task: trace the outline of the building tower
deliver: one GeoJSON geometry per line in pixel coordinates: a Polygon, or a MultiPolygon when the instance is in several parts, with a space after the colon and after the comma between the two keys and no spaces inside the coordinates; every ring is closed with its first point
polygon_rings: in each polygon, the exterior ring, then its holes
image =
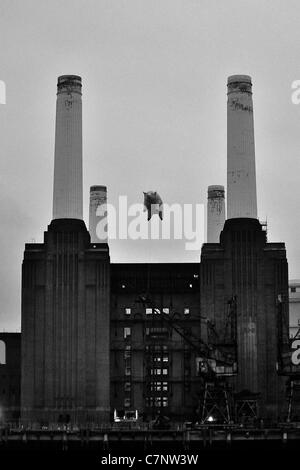
{"type": "Polygon", "coordinates": [[[283,314],[288,315],[288,272],[285,247],[284,243],[267,243],[266,234],[257,218],[257,211],[252,98],[251,77],[243,75],[236,75],[228,78],[228,120],[227,124],[228,156],[227,220],[220,235],[220,242],[216,244],[204,244],[201,253],[200,277],[201,309],[220,333],[225,330],[228,317],[228,305],[235,298],[237,339],[238,373],[233,381],[235,392],[244,394],[249,392],[251,396],[258,393],[260,397],[260,413],[262,417],[277,418],[283,398],[283,384],[276,371],[277,353],[277,299],[279,294],[284,299],[283,314]]]}
{"type": "Polygon", "coordinates": [[[224,226],[226,216],[225,212],[225,205],[224,186],[214,185],[208,187],[207,215],[207,243],[218,243],[219,241],[220,234],[224,226]]]}
{"type": "Polygon", "coordinates": [[[90,244],[90,236],[82,219],[81,79],[77,75],[58,77],[53,212],[53,219],[44,235],[44,244],[26,244],[22,269],[22,364],[21,393],[21,418],[23,422],[64,423],[100,423],[109,420],[110,409],[109,334],[109,292],[110,266],[108,244],[90,244]]]}
{"type": "Polygon", "coordinates": [[[91,186],[90,191],[89,219],[89,230],[91,238],[91,243],[107,243],[108,238],[107,229],[107,190],[106,186],[91,186]]]}
{"type": "Polygon", "coordinates": [[[54,174],[53,197],[53,219],[60,219],[69,218],[82,220],[83,216],[82,163],[82,109],[81,78],[72,74],[71,76],[62,76],[58,78],[57,91],[56,114],[55,149],[54,174]]]}
{"type": "Polygon", "coordinates": [[[237,218],[257,218],[256,174],[255,169],[255,155],[253,114],[252,91],[251,77],[244,75],[233,75],[228,78],[227,125],[227,215],[228,219],[237,218]]]}

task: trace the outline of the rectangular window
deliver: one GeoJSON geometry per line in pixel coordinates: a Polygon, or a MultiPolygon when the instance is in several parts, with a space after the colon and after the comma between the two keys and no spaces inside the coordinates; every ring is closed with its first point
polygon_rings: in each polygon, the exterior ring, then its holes
{"type": "Polygon", "coordinates": [[[151,382],[150,389],[153,392],[160,392],[161,390],[161,382],[151,382]]]}
{"type": "Polygon", "coordinates": [[[184,315],[188,315],[190,313],[190,309],[188,308],[184,308],[184,315]]]}
{"type": "Polygon", "coordinates": [[[146,406],[151,407],[167,407],[168,405],[168,397],[147,397],[146,400],[146,406]]]}
{"type": "Polygon", "coordinates": [[[152,338],[156,338],[169,337],[169,332],[168,328],[164,327],[155,327],[151,328],[146,328],[146,335],[152,337],[152,338]]]}
{"type": "Polygon", "coordinates": [[[168,369],[164,368],[162,371],[163,375],[168,375],[168,369]]]}
{"type": "Polygon", "coordinates": [[[131,308],[125,308],[125,313],[126,315],[130,315],[131,313],[131,308]]]}
{"type": "Polygon", "coordinates": [[[126,339],[130,337],[131,337],[131,328],[129,327],[124,327],[124,339],[126,339]]]}
{"type": "Polygon", "coordinates": [[[131,367],[127,366],[125,368],[125,375],[127,376],[131,376],[131,367]]]}
{"type": "Polygon", "coordinates": [[[159,363],[163,362],[165,363],[169,362],[169,357],[167,353],[163,354],[155,355],[153,357],[153,362],[159,363]]]}
{"type": "Polygon", "coordinates": [[[146,313],[147,315],[152,314],[152,308],[146,308],[146,313]]]}
{"type": "Polygon", "coordinates": [[[168,314],[169,314],[169,308],[163,308],[163,313],[168,314]]]}
{"type": "Polygon", "coordinates": [[[125,382],[124,387],[124,391],[126,392],[130,392],[131,390],[131,382],[125,382]]]}
{"type": "Polygon", "coordinates": [[[126,408],[131,407],[131,399],[129,398],[125,398],[124,401],[124,407],[126,408]]]}
{"type": "Polygon", "coordinates": [[[150,383],[150,390],[153,392],[168,392],[168,382],[154,381],[150,383]]]}
{"type": "Polygon", "coordinates": [[[131,347],[130,345],[126,345],[124,353],[124,358],[125,360],[131,358],[131,347]]]}

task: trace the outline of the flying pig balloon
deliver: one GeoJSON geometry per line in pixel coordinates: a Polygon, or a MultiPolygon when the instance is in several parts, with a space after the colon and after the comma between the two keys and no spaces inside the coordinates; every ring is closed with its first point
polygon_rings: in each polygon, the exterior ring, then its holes
{"type": "Polygon", "coordinates": [[[148,221],[150,220],[153,214],[158,214],[161,220],[163,219],[163,203],[161,198],[157,192],[155,191],[149,191],[147,192],[143,192],[144,196],[144,211],[148,211],[148,221]]]}

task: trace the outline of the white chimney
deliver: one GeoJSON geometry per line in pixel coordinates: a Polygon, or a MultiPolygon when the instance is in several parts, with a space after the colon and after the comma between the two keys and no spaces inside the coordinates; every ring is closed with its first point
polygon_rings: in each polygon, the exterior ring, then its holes
{"type": "Polygon", "coordinates": [[[92,186],[90,189],[90,195],[89,218],[89,230],[91,238],[91,243],[107,243],[108,236],[107,233],[107,190],[106,186],[92,186]]]}
{"type": "Polygon", "coordinates": [[[54,174],[53,207],[53,219],[61,219],[66,218],[83,219],[83,213],[82,165],[82,119],[81,78],[72,74],[58,77],[57,91],[56,114],[55,151],[54,174]]]}
{"type": "Polygon", "coordinates": [[[218,185],[208,186],[207,216],[207,243],[219,243],[220,234],[223,229],[226,217],[225,204],[225,193],[224,186],[218,185]]]}
{"type": "Polygon", "coordinates": [[[253,113],[252,90],[251,76],[243,75],[233,75],[228,78],[227,127],[227,215],[228,219],[235,218],[257,218],[257,206],[256,183],[254,134],[253,113]]]}

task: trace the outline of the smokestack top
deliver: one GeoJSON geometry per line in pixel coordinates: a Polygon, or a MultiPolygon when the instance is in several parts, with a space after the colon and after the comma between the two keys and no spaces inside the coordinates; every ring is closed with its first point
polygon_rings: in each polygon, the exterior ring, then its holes
{"type": "Polygon", "coordinates": [[[252,83],[251,77],[248,75],[233,75],[228,77],[228,84],[235,82],[241,82],[252,83]]]}
{"type": "Polygon", "coordinates": [[[105,192],[107,191],[107,187],[102,185],[93,185],[95,186],[91,186],[90,189],[90,193],[97,191],[101,191],[105,192]]]}
{"type": "Polygon", "coordinates": [[[208,186],[208,199],[223,198],[224,200],[225,196],[225,191],[224,186],[220,185],[210,185],[212,186],[208,186]]]}
{"type": "Polygon", "coordinates": [[[209,186],[208,187],[208,194],[212,192],[213,191],[223,191],[224,193],[225,189],[223,185],[211,185],[209,186]]]}
{"type": "Polygon", "coordinates": [[[250,76],[246,75],[233,75],[228,77],[227,85],[228,89],[228,94],[231,93],[241,92],[244,93],[248,93],[252,94],[252,81],[250,76]]]}
{"type": "Polygon", "coordinates": [[[75,92],[81,94],[82,81],[80,76],[74,75],[63,75],[58,77],[57,88],[57,94],[61,93],[68,92],[66,93],[75,92]]]}

